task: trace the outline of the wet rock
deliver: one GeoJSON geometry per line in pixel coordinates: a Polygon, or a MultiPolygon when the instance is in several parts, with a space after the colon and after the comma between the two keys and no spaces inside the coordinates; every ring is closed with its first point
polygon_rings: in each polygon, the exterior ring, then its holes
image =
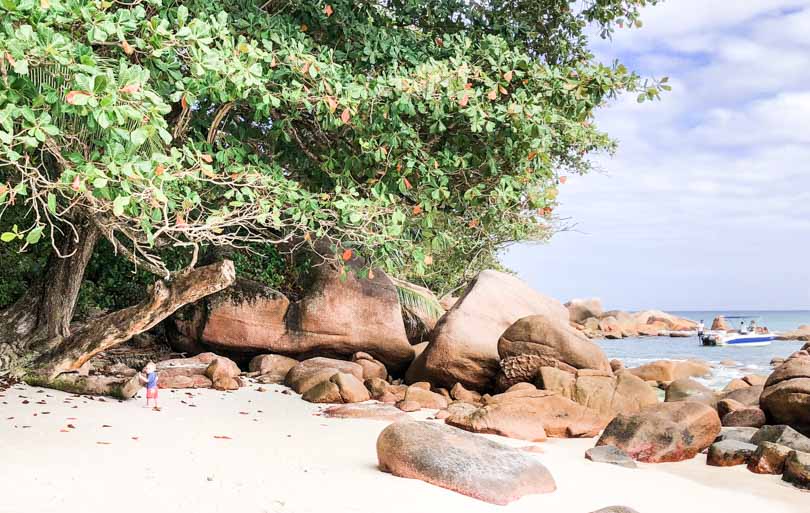
{"type": "Polygon", "coordinates": [[[599,463],[606,463],[629,468],[637,468],[636,462],[626,453],[617,447],[609,445],[604,445],[591,448],[586,451],[585,454],[586,459],[599,463]]]}
{"type": "Polygon", "coordinates": [[[628,369],[628,371],[646,381],[671,382],[679,379],[705,376],[711,374],[711,367],[704,362],[694,361],[691,360],[683,361],[659,360],[636,368],[628,369]]]}
{"type": "Polygon", "coordinates": [[[761,428],[752,436],[751,443],[758,445],[765,441],[771,442],[786,446],[794,450],[805,452],[810,452],[810,438],[804,436],[789,426],[783,425],[768,425],[761,428]]]}
{"type": "Polygon", "coordinates": [[[749,458],[748,469],[752,472],[760,474],[782,474],[784,470],[784,466],[786,458],[792,450],[788,447],[770,442],[764,441],[759,444],[754,454],[749,458]]]}
{"type": "Polygon", "coordinates": [[[707,459],[707,464],[711,466],[719,466],[723,467],[741,465],[747,463],[757,449],[756,445],[735,440],[726,440],[712,444],[709,448],[707,459]]]}
{"type": "Polygon", "coordinates": [[[676,379],[666,388],[665,402],[673,402],[689,400],[696,400],[705,404],[710,404],[715,402],[714,391],[698,382],[689,378],[676,379]]]}
{"type": "Polygon", "coordinates": [[[384,429],[377,440],[377,452],[380,469],[401,477],[417,479],[487,502],[504,505],[525,495],[552,492],[557,487],[550,473],[536,458],[522,451],[510,448],[478,436],[445,425],[427,422],[396,422],[384,429]]]}
{"type": "Polygon", "coordinates": [[[802,452],[793,450],[789,453],[785,461],[783,477],[783,481],[790,483],[799,489],[810,490],[810,453],[802,452]]]}
{"type": "Polygon", "coordinates": [[[703,404],[692,402],[670,402],[648,407],[635,414],[627,415],[620,414],[608,424],[596,445],[613,445],[623,450],[636,460],[647,462],[669,462],[690,459],[713,443],[721,429],[720,420],[715,410],[703,404]]]}

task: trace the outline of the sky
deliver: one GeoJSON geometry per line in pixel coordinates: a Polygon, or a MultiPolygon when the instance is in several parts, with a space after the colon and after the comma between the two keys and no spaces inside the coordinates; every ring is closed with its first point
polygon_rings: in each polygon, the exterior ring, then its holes
{"type": "Polygon", "coordinates": [[[619,29],[611,42],[594,41],[593,48],[603,63],[618,59],[643,76],[668,77],[673,89],[658,102],[638,104],[634,95],[625,95],[597,113],[597,124],[620,142],[616,155],[596,157],[599,172],[570,178],[560,191],[561,206],[556,213],[575,225],[573,230],[556,234],[548,244],[523,244],[510,247],[500,260],[536,289],[564,301],[579,297],[600,297],[606,308],[686,310],[755,310],[810,309],[810,4],[810,0],[670,0],[644,10],[642,29],[619,29]]]}

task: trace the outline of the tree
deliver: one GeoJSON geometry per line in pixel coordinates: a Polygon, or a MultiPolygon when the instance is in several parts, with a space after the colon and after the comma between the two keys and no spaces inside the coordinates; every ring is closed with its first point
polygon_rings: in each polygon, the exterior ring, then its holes
{"type": "Polygon", "coordinates": [[[53,378],[75,369],[95,354],[160,321],[183,304],[229,285],[235,273],[228,262],[197,268],[199,250],[212,246],[251,248],[270,243],[286,253],[306,249],[336,268],[360,255],[371,266],[431,281],[432,266],[454,273],[472,261],[487,261],[506,242],[546,238],[553,230],[553,212],[560,175],[588,171],[590,153],[612,149],[614,143],[591,122],[594,110],[625,90],[639,92],[640,100],[656,98],[665,83],[643,81],[620,64],[599,64],[587,48],[586,30],[590,24],[607,37],[617,27],[639,25],[639,8],[657,0],[539,0],[506,2],[385,0],[381,1],[160,1],[1,0],[0,75],[0,200],[4,230],[2,241],[25,253],[50,246],[43,276],[0,316],[0,370],[53,378]],[[71,326],[84,268],[102,238],[123,258],[159,277],[148,299],[123,316],[118,311],[77,328],[71,326]],[[170,266],[164,254],[180,251],[182,265],[170,266]]]}

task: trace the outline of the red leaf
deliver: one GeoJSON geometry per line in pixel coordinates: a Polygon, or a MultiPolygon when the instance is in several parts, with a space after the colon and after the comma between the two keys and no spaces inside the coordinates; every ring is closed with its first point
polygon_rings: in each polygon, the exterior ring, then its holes
{"type": "Polygon", "coordinates": [[[201,160],[206,163],[210,163],[209,164],[213,162],[213,158],[210,155],[206,154],[202,154],[200,157],[201,160]]]}
{"type": "Polygon", "coordinates": [[[469,97],[466,93],[458,102],[461,107],[466,107],[468,103],[469,97]]]}
{"type": "Polygon", "coordinates": [[[160,176],[164,174],[165,170],[164,166],[162,165],[158,165],[155,170],[155,174],[158,176],[160,176]]]}
{"type": "Polygon", "coordinates": [[[188,108],[188,105],[187,100],[185,95],[184,94],[181,98],[181,105],[184,110],[188,108]]]}
{"type": "Polygon", "coordinates": [[[16,62],[16,61],[10,53],[6,52],[5,54],[5,58],[8,62],[10,65],[14,66],[16,62]]]}
{"type": "Polygon", "coordinates": [[[407,178],[403,178],[404,186],[405,184],[406,189],[410,190],[412,187],[411,183],[410,182],[407,178]]]}
{"type": "Polygon", "coordinates": [[[419,205],[417,205],[413,207],[412,211],[414,215],[419,215],[422,211],[422,207],[419,205]]]}
{"type": "Polygon", "coordinates": [[[351,249],[345,249],[342,254],[342,259],[345,261],[349,261],[352,257],[353,253],[351,249]]]}
{"type": "Polygon", "coordinates": [[[82,181],[79,175],[76,175],[73,180],[71,184],[71,188],[75,191],[79,191],[80,190],[82,181]]]}
{"type": "Polygon", "coordinates": [[[351,118],[351,114],[348,108],[346,108],[342,111],[341,116],[341,120],[344,124],[348,124],[351,118]]]}
{"type": "Polygon", "coordinates": [[[84,91],[74,90],[67,93],[66,97],[66,101],[68,104],[75,105],[78,97],[83,96],[90,96],[90,93],[84,91]]]}
{"type": "Polygon", "coordinates": [[[231,440],[231,437],[224,435],[215,435],[214,438],[217,439],[231,440]]]}
{"type": "Polygon", "coordinates": [[[510,70],[503,75],[503,77],[507,82],[511,82],[511,81],[513,77],[513,72],[510,70]]]}

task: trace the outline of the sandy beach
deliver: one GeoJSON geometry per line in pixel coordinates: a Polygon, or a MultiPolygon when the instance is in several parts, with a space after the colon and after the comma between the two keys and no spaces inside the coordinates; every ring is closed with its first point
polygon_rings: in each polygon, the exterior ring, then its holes
{"type": "MultiPolygon", "coordinates": [[[[317,415],[322,407],[305,402],[282,386],[252,384],[230,394],[212,390],[162,391],[160,413],[144,408],[141,398],[125,402],[109,399],[94,399],[20,385],[0,393],[0,498],[0,512],[135,511],[254,512],[405,512],[422,510],[586,513],[610,505],[626,505],[645,513],[733,511],[737,513],[798,513],[806,510],[808,495],[781,483],[779,476],[754,475],[743,468],[713,468],[705,465],[705,456],[674,464],[642,464],[634,470],[589,462],[582,455],[594,443],[591,439],[554,439],[540,445],[545,452],[535,455],[551,470],[559,489],[552,494],[528,496],[505,507],[495,506],[419,481],[395,477],[378,471],[375,447],[377,435],[388,423],[373,420],[331,419],[317,415]]],[[[493,436],[494,440],[514,446],[526,446],[524,442],[493,436]]],[[[429,411],[412,414],[413,418],[427,418],[429,411]]]]}

